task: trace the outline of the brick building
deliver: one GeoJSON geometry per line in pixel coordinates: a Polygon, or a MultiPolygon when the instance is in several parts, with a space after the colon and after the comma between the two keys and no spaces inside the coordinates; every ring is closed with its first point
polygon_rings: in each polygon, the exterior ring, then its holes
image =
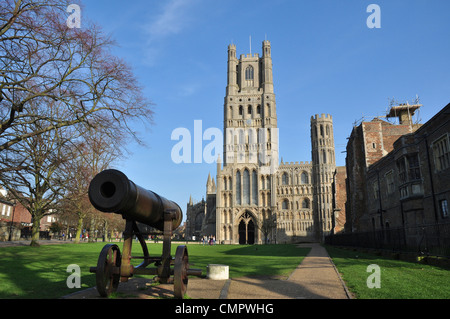
{"type": "Polygon", "coordinates": [[[346,151],[347,155],[346,158],[347,182],[346,223],[345,228],[346,232],[366,230],[367,218],[366,210],[368,203],[368,197],[366,184],[368,169],[372,165],[392,151],[394,142],[403,135],[414,132],[421,125],[412,123],[412,118],[419,105],[404,109],[403,105],[393,109],[393,115],[399,118],[399,124],[393,124],[379,118],[376,118],[370,121],[362,121],[357,125],[354,126],[348,141],[346,151]],[[408,116],[403,115],[407,112],[408,116]]]}
{"type": "MultiPolygon", "coordinates": [[[[425,124],[419,125],[412,123],[411,117],[420,106],[406,104],[392,108],[387,116],[395,116],[399,118],[399,124],[392,124],[379,119],[362,123],[354,128],[348,142],[346,163],[347,167],[347,231],[373,231],[399,227],[416,231],[418,226],[438,224],[449,222],[448,202],[450,198],[450,103],[446,106],[425,124]]],[[[415,238],[416,234],[405,234],[411,238],[415,238]]]]}
{"type": "Polygon", "coordinates": [[[339,233],[344,231],[344,227],[346,223],[346,214],[345,205],[347,196],[346,187],[346,181],[347,175],[345,166],[337,166],[333,176],[332,190],[333,194],[332,200],[333,214],[333,234],[339,233]]]}
{"type": "MultiPolygon", "coordinates": [[[[28,210],[23,205],[16,201],[7,200],[7,192],[0,188],[0,241],[4,241],[9,240],[10,231],[12,230],[11,240],[19,240],[21,237],[30,236],[32,223],[32,217],[28,210]],[[10,226],[12,222],[13,227],[10,226]]],[[[51,224],[56,221],[56,217],[53,215],[49,215],[42,218],[40,224],[40,231],[48,231],[51,224]]]]}

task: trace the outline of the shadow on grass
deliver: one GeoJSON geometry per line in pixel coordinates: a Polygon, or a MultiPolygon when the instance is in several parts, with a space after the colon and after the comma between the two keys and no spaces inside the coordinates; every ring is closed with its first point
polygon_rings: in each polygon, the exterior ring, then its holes
{"type": "MultiPolygon", "coordinates": [[[[40,247],[23,246],[19,247],[0,247],[0,299],[55,299],[91,287],[95,286],[95,274],[89,273],[89,268],[96,265],[99,254],[105,243],[84,243],[78,244],[44,245],[40,247]],[[67,272],[67,266],[76,263],[81,269],[81,289],[71,289],[67,287],[66,280],[72,274],[67,272]]],[[[207,265],[213,263],[221,263],[230,265],[230,276],[234,277],[253,276],[264,276],[269,277],[288,276],[308,253],[309,249],[299,248],[293,245],[232,246],[217,245],[208,247],[197,245],[189,245],[189,257],[192,268],[202,268],[205,275],[207,265]]],[[[149,245],[151,254],[160,255],[161,244],[149,245]]],[[[142,255],[139,245],[133,245],[133,252],[136,248],[136,255],[142,255]]],[[[177,245],[172,245],[172,253],[175,253],[177,245]]],[[[122,252],[122,246],[119,242],[119,246],[122,252]]]]}
{"type": "Polygon", "coordinates": [[[91,244],[72,245],[68,244],[61,245],[43,245],[39,247],[22,246],[20,247],[6,247],[0,248],[0,298],[5,299],[35,299],[58,298],[65,294],[69,294],[77,290],[68,288],[66,282],[71,273],[67,272],[67,267],[71,264],[76,264],[80,266],[81,272],[81,289],[88,287],[93,286],[95,282],[95,276],[89,273],[89,267],[95,265],[99,252],[97,246],[90,248],[91,244]]]}
{"type": "Polygon", "coordinates": [[[255,256],[266,256],[289,257],[305,256],[310,250],[310,248],[299,248],[294,245],[281,245],[269,244],[267,245],[242,245],[235,247],[237,248],[227,250],[224,254],[227,255],[255,256]]]}
{"type": "Polygon", "coordinates": [[[449,266],[445,265],[420,263],[412,260],[415,255],[411,253],[411,260],[404,260],[398,258],[398,253],[393,252],[389,253],[382,254],[378,254],[367,252],[362,251],[362,249],[353,249],[347,248],[347,249],[326,245],[323,247],[325,247],[332,258],[341,258],[340,263],[344,265],[354,265],[363,263],[367,264],[367,261],[383,263],[384,267],[398,267],[400,264],[404,266],[419,267],[419,268],[425,265],[430,266],[444,270],[450,270],[449,266]]]}

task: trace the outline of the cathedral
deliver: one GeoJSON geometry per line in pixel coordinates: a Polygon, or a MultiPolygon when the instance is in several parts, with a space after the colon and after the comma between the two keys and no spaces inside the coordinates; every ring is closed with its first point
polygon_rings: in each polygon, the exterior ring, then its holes
{"type": "Polygon", "coordinates": [[[276,99],[274,88],[270,41],[265,40],[262,44],[262,57],[257,54],[242,54],[238,59],[235,44],[228,45],[228,65],[226,95],[224,101],[224,127],[223,158],[217,159],[217,172],[215,181],[209,174],[206,185],[206,199],[194,204],[191,197],[187,205],[186,238],[196,240],[204,236],[214,236],[218,244],[241,244],[321,242],[325,235],[342,230],[345,220],[345,206],[340,199],[346,197],[339,193],[345,192],[345,174],[339,173],[345,171],[336,166],[332,116],[323,114],[311,116],[311,144],[312,156],[311,161],[292,162],[286,163],[279,159],[279,152],[276,99]]]}

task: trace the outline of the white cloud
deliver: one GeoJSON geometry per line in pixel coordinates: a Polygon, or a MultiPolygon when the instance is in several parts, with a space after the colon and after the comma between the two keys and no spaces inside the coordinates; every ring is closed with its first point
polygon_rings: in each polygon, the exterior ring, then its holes
{"type": "Polygon", "coordinates": [[[151,40],[161,39],[174,34],[178,34],[180,32],[188,25],[191,20],[191,15],[189,10],[196,1],[197,0],[171,0],[163,7],[162,12],[153,19],[145,28],[147,32],[150,36],[151,40]]]}
{"type": "Polygon", "coordinates": [[[179,91],[181,96],[185,97],[193,95],[201,88],[201,85],[199,83],[195,83],[189,82],[190,83],[186,83],[181,86],[179,91]]]}
{"type": "MultiPolygon", "coordinates": [[[[148,66],[154,66],[161,57],[167,44],[166,40],[172,36],[179,34],[187,29],[194,20],[193,17],[194,15],[193,8],[199,0],[170,0],[168,1],[164,1],[165,4],[157,11],[149,13],[149,22],[143,26],[143,30],[146,37],[146,45],[144,48],[144,64],[148,66]]],[[[150,9],[155,10],[155,5],[150,9]]]]}

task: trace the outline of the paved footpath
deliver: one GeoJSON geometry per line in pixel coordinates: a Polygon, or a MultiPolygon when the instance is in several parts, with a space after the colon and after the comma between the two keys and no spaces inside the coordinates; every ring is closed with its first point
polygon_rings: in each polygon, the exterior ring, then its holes
{"type": "Polygon", "coordinates": [[[348,299],[349,295],[345,286],[326,251],[320,244],[302,244],[301,247],[312,247],[310,253],[306,256],[302,262],[291,274],[287,280],[283,280],[272,278],[236,278],[231,280],[227,295],[227,299],[348,299]]]}
{"type": "MultiPolygon", "coordinates": [[[[291,274],[288,278],[258,277],[243,277],[226,280],[213,280],[192,277],[189,279],[187,295],[193,299],[347,299],[351,297],[326,251],[320,244],[301,244],[300,247],[311,247],[311,250],[301,263],[291,274]]],[[[150,286],[148,278],[132,278],[126,283],[120,283],[117,291],[127,297],[133,296],[139,298],[173,297],[173,285],[159,285],[154,287],[150,286]]],[[[72,299],[95,299],[99,297],[95,287],[64,297],[72,299]]]]}

